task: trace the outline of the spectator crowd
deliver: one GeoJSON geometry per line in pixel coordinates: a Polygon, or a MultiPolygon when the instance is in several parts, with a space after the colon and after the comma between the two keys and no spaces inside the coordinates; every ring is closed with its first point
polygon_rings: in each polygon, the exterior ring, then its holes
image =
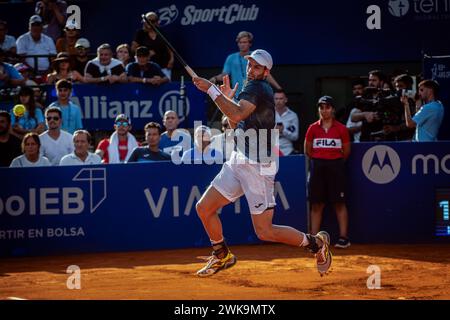
{"type": "MultiPolygon", "coordinates": [[[[81,37],[81,30],[75,21],[66,20],[64,1],[39,1],[36,5],[36,14],[29,18],[28,31],[16,39],[8,33],[8,23],[0,20],[0,88],[16,88],[16,98],[10,109],[1,112],[0,146],[2,166],[17,166],[101,163],[116,163],[165,160],[176,154],[183,162],[197,160],[202,153],[203,160],[227,156],[225,131],[229,126],[227,117],[222,118],[222,135],[212,137],[210,128],[204,126],[195,128],[193,143],[189,131],[178,128],[179,120],[177,113],[169,110],[164,115],[162,125],[167,129],[163,133],[160,124],[152,122],[144,126],[145,138],[141,145],[132,133],[131,118],[127,115],[117,115],[113,125],[114,132],[95,147],[91,146],[92,139],[88,127],[84,129],[81,108],[71,100],[73,85],[79,83],[109,85],[128,82],[156,86],[169,82],[174,61],[173,54],[153,28],[144,21],[141,28],[137,31],[131,44],[121,44],[114,50],[107,42],[99,46],[93,59],[89,59],[90,43],[88,39],[81,37]],[[57,100],[46,106],[39,88],[43,84],[55,86],[57,100]],[[28,150],[39,150],[39,157],[32,153],[28,150]],[[90,147],[95,153],[86,153],[90,147]]],[[[369,71],[367,78],[361,77],[355,80],[352,87],[353,99],[346,107],[333,106],[334,118],[346,127],[352,142],[369,141],[435,141],[443,116],[443,105],[438,101],[439,85],[433,80],[423,80],[415,89],[413,77],[405,73],[390,77],[379,70],[369,71]]],[[[274,91],[276,125],[279,135],[279,155],[285,156],[299,153],[297,142],[299,138],[300,127],[298,115],[288,105],[288,95],[271,75],[268,79],[274,91]]],[[[225,78],[238,93],[245,82],[246,55],[250,53],[254,39],[253,34],[247,31],[240,31],[235,39],[239,50],[229,55],[225,61],[223,71],[210,79],[215,84],[225,78]]],[[[155,12],[148,12],[145,17],[153,24],[159,26],[159,19],[155,12]]]]}

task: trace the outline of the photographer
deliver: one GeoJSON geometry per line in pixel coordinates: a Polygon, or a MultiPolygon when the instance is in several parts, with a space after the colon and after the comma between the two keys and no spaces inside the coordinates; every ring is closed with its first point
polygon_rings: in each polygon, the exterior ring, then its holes
{"type": "Polygon", "coordinates": [[[362,121],[361,134],[360,141],[395,141],[402,140],[401,132],[406,128],[403,116],[403,108],[399,97],[401,96],[390,90],[383,89],[386,78],[384,74],[377,70],[369,72],[369,87],[366,87],[362,96],[356,97],[354,101],[355,107],[360,110],[353,113],[351,117],[351,121],[356,122],[362,121]]]}
{"type": "Polygon", "coordinates": [[[441,102],[436,100],[439,93],[439,84],[433,80],[423,80],[419,85],[419,95],[424,104],[416,114],[411,118],[410,108],[407,95],[401,98],[404,108],[406,124],[409,128],[415,128],[415,132],[413,141],[419,142],[430,141],[437,141],[438,132],[444,116],[444,108],[441,102]]]}

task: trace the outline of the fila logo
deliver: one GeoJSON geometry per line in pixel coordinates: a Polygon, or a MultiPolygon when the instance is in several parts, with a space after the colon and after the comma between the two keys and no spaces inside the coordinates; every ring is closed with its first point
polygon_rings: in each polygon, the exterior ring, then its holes
{"type": "Polygon", "coordinates": [[[322,139],[314,139],[313,142],[313,147],[316,148],[332,148],[341,149],[342,147],[342,143],[341,139],[336,139],[324,138],[322,139]]]}

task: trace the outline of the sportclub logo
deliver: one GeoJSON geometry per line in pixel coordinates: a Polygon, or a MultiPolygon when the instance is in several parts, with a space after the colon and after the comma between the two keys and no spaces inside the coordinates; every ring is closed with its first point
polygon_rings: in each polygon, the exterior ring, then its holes
{"type": "Polygon", "coordinates": [[[176,6],[177,5],[170,5],[169,7],[165,7],[161,8],[156,12],[159,18],[160,22],[160,26],[163,27],[168,25],[174,22],[177,18],[179,14],[179,12],[176,6]]]}
{"type": "Polygon", "coordinates": [[[387,184],[391,182],[396,178],[400,171],[401,165],[399,156],[395,150],[388,146],[382,145],[378,145],[380,146],[375,146],[367,150],[362,160],[362,168],[364,173],[369,180],[377,184],[387,184]]]}
{"type": "Polygon", "coordinates": [[[184,121],[190,112],[190,102],[188,97],[186,95],[185,99],[182,98],[179,90],[172,90],[165,93],[161,98],[159,102],[159,112],[162,119],[166,111],[172,110],[176,112],[179,118],[180,122],[184,121]]]}
{"type": "Polygon", "coordinates": [[[390,0],[388,6],[390,14],[396,17],[402,17],[406,15],[408,13],[409,9],[409,1],[407,0],[390,0]]]}

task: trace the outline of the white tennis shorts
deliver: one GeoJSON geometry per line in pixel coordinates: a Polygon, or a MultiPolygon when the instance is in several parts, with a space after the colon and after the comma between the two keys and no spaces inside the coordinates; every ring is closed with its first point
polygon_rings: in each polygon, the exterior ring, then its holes
{"type": "Polygon", "coordinates": [[[239,155],[234,150],[229,160],[224,163],[221,170],[210,184],[229,201],[234,202],[240,197],[245,194],[251,214],[260,214],[269,208],[273,208],[276,204],[274,194],[274,184],[275,174],[268,174],[267,165],[256,163],[249,163],[247,160],[246,163],[238,162],[239,155]]]}

